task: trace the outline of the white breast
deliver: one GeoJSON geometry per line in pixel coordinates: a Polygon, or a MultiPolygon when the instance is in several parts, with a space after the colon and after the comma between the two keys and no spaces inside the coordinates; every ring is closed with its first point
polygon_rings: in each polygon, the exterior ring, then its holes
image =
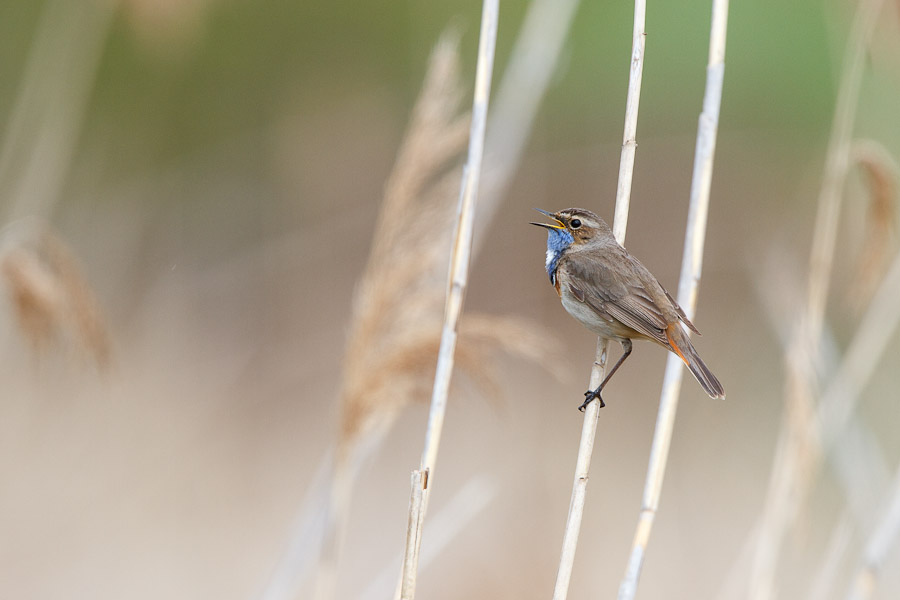
{"type": "Polygon", "coordinates": [[[546,252],[545,268],[549,269],[549,268],[557,254],[558,253],[548,248],[546,252]]]}
{"type": "Polygon", "coordinates": [[[585,327],[597,335],[607,339],[621,339],[625,337],[634,337],[636,332],[617,322],[600,316],[587,304],[579,300],[569,289],[567,279],[564,273],[560,288],[560,297],[562,305],[569,314],[581,323],[585,327]]]}

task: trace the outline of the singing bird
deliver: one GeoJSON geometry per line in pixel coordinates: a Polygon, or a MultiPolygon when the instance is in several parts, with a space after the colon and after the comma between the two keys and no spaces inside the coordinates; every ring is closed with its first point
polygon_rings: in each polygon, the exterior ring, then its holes
{"type": "Polygon", "coordinates": [[[596,213],[580,208],[570,208],[554,213],[536,209],[557,223],[530,223],[548,229],[546,270],[565,310],[588,329],[602,338],[620,341],[624,353],[597,388],[585,392],[585,399],[578,409],[583,411],[594,398],[599,399],[601,409],[605,404],[600,395],[603,388],[632,351],[632,339],[647,339],[678,355],[711,398],[725,398],[724,388],[698,355],[682,325],[700,335],[682,309],[652,274],[617,242],[609,226],[596,213]]]}

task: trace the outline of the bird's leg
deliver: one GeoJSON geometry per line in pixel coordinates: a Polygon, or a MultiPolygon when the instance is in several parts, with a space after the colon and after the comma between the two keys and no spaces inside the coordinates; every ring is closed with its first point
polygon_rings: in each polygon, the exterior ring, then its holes
{"type": "Polygon", "coordinates": [[[602,390],[616,371],[632,352],[632,344],[631,340],[626,338],[621,341],[623,349],[623,354],[600,384],[595,390],[589,390],[585,392],[585,400],[579,407],[579,411],[583,412],[589,403],[596,398],[600,401],[600,409],[606,406],[600,394],[602,390]]]}
{"type": "Polygon", "coordinates": [[[605,407],[605,403],[600,395],[602,385],[595,390],[589,390],[585,392],[585,400],[578,408],[579,411],[584,412],[588,404],[596,398],[600,401],[600,408],[605,407]]]}

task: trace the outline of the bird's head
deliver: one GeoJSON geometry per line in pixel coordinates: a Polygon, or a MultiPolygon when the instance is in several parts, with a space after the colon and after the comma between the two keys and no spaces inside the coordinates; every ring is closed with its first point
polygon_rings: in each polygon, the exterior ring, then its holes
{"type": "Polygon", "coordinates": [[[609,226],[599,216],[588,210],[576,208],[572,208],[553,213],[539,209],[535,209],[557,222],[553,224],[532,222],[531,224],[546,228],[548,233],[546,260],[546,269],[552,283],[556,284],[556,270],[560,260],[567,249],[583,245],[595,240],[615,240],[609,226]]]}
{"type": "Polygon", "coordinates": [[[557,222],[553,224],[532,222],[531,224],[543,227],[548,230],[548,248],[563,250],[570,245],[579,245],[608,236],[612,239],[612,231],[603,219],[589,210],[578,208],[569,208],[553,213],[539,209],[535,209],[557,222]]]}

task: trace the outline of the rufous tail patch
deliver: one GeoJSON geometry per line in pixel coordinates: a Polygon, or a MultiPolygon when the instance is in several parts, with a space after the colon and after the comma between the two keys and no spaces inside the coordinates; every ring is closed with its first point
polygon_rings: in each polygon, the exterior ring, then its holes
{"type": "Polygon", "coordinates": [[[672,334],[672,329],[679,326],[676,322],[667,326],[666,331],[666,335],[669,343],[674,352],[680,357],[687,366],[690,366],[690,362],[688,360],[682,352],[675,341],[672,334]]]}

